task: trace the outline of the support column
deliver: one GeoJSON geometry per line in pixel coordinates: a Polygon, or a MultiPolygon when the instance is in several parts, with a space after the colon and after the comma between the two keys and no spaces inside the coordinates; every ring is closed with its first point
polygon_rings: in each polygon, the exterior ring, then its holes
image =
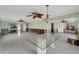
{"type": "Polygon", "coordinates": [[[50,31],[51,30],[47,29],[47,35],[50,35],[50,31]]]}
{"type": "Polygon", "coordinates": [[[23,23],[23,31],[26,31],[26,23],[23,23]]]}
{"type": "Polygon", "coordinates": [[[19,30],[18,30],[18,37],[19,39],[21,35],[21,31],[19,30]]]}
{"type": "Polygon", "coordinates": [[[18,38],[20,38],[21,32],[21,28],[19,23],[17,27],[18,38]]]}

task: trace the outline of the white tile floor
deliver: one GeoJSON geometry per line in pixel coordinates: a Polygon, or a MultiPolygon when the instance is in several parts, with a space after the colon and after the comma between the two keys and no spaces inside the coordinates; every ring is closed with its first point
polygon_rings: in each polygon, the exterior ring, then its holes
{"type": "MultiPolygon", "coordinates": [[[[27,41],[28,40],[22,39],[27,36],[24,34],[20,34],[24,37],[23,38],[17,39],[18,37],[17,38],[17,33],[13,33],[15,34],[9,34],[2,36],[0,36],[0,54],[36,54],[37,53],[36,46],[27,41]]],[[[75,54],[73,53],[78,54],[79,52],[79,46],[75,46],[68,43],[67,43],[66,39],[67,41],[66,36],[65,34],[62,34],[62,37],[58,40],[57,40],[55,44],[55,48],[48,47],[47,50],[47,54],[63,54],[61,53],[67,54],[65,53],[70,54],[75,54]]]]}

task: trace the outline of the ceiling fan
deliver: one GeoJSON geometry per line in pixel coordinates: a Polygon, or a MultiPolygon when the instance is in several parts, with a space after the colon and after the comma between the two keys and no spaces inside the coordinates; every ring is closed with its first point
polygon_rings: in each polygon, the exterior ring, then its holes
{"type": "MultiPolygon", "coordinates": [[[[28,17],[32,17],[33,19],[37,18],[41,18],[42,19],[43,18],[44,14],[36,11],[32,12],[30,13],[32,14],[25,16],[28,17]]],[[[47,13],[45,19],[42,20],[46,21],[48,24],[48,19],[50,19],[49,16],[51,15],[48,15],[48,9],[49,5],[46,5],[47,11],[47,13]]]]}
{"type": "Polygon", "coordinates": [[[25,16],[28,17],[32,17],[33,19],[38,18],[43,18],[44,14],[36,11],[32,12],[30,13],[32,14],[25,16]]]}

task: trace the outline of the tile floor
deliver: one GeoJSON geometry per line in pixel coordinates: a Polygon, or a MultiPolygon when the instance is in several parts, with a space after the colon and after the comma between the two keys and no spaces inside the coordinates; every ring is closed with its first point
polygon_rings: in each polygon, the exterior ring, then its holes
{"type": "MultiPolygon", "coordinates": [[[[27,32],[26,34],[21,34],[22,38],[20,38],[18,39],[17,33],[12,33],[14,34],[9,34],[2,36],[0,36],[0,54],[36,54],[37,52],[37,47],[26,40],[23,38],[27,36],[27,32]]],[[[55,46],[54,48],[48,47],[47,50],[47,54],[78,54],[79,52],[79,46],[75,46],[68,43],[67,42],[67,38],[66,40],[67,35],[63,33],[62,34],[61,33],[62,37],[56,41],[55,46]]]]}

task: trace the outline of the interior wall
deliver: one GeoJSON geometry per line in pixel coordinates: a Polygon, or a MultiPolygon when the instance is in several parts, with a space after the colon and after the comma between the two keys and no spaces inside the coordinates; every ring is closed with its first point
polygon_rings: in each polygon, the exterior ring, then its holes
{"type": "Polygon", "coordinates": [[[51,29],[51,23],[45,23],[47,22],[40,20],[42,21],[34,21],[29,23],[29,28],[40,29],[51,29]]]}
{"type": "MultiPolygon", "coordinates": [[[[34,21],[29,23],[29,28],[34,28],[34,29],[48,29],[51,30],[51,22],[46,23],[45,21],[34,21]]],[[[79,17],[77,18],[77,17],[68,18],[63,20],[64,20],[70,21],[70,22],[73,21],[76,27],[78,27],[78,30],[79,30],[79,17]],[[71,21],[70,20],[71,20],[71,21]]],[[[62,27],[63,28],[63,26],[60,25],[60,27],[59,24],[63,19],[58,19],[58,21],[56,20],[51,21],[54,23],[55,26],[54,27],[55,27],[55,31],[57,27],[60,28],[62,27]],[[53,21],[54,21],[54,22],[53,21]],[[58,26],[59,26],[59,27],[58,26]]],[[[59,29],[60,31],[64,31],[62,29],[59,29]]]]}
{"type": "Polygon", "coordinates": [[[79,32],[79,15],[77,18],[77,22],[76,20],[75,24],[78,29],[79,32]]]}
{"type": "Polygon", "coordinates": [[[10,23],[4,22],[0,22],[0,28],[9,28],[10,27],[9,24],[10,23]]]}

